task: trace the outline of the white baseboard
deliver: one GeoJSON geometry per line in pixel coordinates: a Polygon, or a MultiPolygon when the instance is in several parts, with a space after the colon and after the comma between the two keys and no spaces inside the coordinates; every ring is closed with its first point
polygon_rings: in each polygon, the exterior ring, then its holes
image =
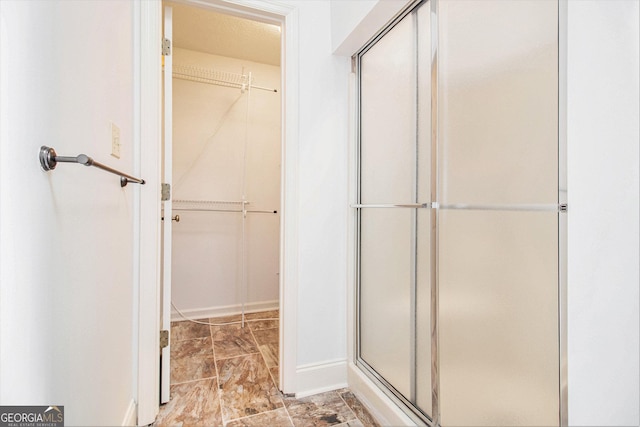
{"type": "Polygon", "coordinates": [[[299,366],[296,371],[297,388],[296,389],[296,398],[299,398],[328,391],[339,389],[347,386],[347,362],[343,359],[319,363],[299,366]]]}
{"type": "MultiPolygon", "coordinates": [[[[239,304],[235,305],[221,306],[192,309],[184,309],[178,307],[183,314],[190,319],[199,319],[223,316],[239,314],[242,312],[242,306],[239,304]]],[[[257,312],[261,311],[274,310],[279,308],[279,300],[275,300],[271,301],[267,301],[247,303],[245,305],[245,313],[257,312]]],[[[172,309],[171,316],[171,321],[179,321],[184,320],[179,313],[172,309]]]]}
{"type": "Polygon", "coordinates": [[[137,408],[136,403],[134,399],[131,399],[121,425],[124,426],[136,426],[137,424],[137,408]]]}
{"type": "Polygon", "coordinates": [[[396,426],[416,426],[417,424],[412,420],[386,395],[353,363],[349,363],[347,368],[348,382],[349,388],[378,421],[381,425],[396,426]]]}

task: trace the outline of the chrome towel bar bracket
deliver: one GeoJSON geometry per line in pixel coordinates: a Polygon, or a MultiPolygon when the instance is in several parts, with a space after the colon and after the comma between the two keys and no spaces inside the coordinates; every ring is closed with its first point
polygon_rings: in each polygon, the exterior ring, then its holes
{"type": "Polygon", "coordinates": [[[84,154],[80,154],[76,157],[62,156],[58,156],[54,149],[43,145],[40,149],[39,158],[41,166],[44,171],[47,171],[55,169],[58,163],[76,163],[88,166],[93,166],[116,175],[120,176],[120,183],[121,187],[125,187],[130,182],[144,185],[145,183],[144,179],[134,177],[125,173],[121,172],[94,160],[90,157],[84,154]]]}

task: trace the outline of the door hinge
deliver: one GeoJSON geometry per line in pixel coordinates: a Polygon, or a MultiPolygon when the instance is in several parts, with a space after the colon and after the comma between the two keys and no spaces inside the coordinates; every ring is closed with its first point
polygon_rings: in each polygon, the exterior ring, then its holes
{"type": "Polygon", "coordinates": [[[559,205],[559,212],[567,212],[568,210],[568,205],[565,203],[559,205]]]}
{"type": "Polygon", "coordinates": [[[163,38],[162,43],[162,55],[167,56],[171,55],[171,40],[166,38],[163,38]]]}
{"type": "Polygon", "coordinates": [[[171,194],[171,188],[170,184],[166,183],[162,183],[161,186],[161,201],[166,201],[170,200],[171,194]]]}
{"type": "Polygon", "coordinates": [[[161,330],[160,333],[160,349],[166,348],[169,344],[169,331],[167,330],[161,330]]]}

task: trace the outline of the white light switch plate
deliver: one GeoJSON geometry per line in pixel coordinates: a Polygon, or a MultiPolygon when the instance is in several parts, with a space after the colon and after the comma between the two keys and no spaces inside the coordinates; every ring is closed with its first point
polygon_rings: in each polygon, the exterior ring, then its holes
{"type": "Polygon", "coordinates": [[[111,155],[119,159],[120,157],[120,150],[121,146],[120,139],[120,130],[118,126],[111,121],[111,155]]]}

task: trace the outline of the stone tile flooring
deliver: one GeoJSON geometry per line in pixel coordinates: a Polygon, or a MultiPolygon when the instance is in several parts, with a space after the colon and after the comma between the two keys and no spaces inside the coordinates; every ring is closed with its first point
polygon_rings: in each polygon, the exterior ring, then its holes
{"type": "Polygon", "coordinates": [[[153,426],[220,426],[319,427],[324,426],[379,427],[379,425],[351,391],[343,389],[298,399],[283,396],[277,387],[278,376],[279,346],[278,311],[246,314],[245,329],[240,326],[240,315],[198,320],[202,322],[217,324],[213,326],[185,321],[171,323],[171,401],[161,407],[159,416],[153,426]]]}

